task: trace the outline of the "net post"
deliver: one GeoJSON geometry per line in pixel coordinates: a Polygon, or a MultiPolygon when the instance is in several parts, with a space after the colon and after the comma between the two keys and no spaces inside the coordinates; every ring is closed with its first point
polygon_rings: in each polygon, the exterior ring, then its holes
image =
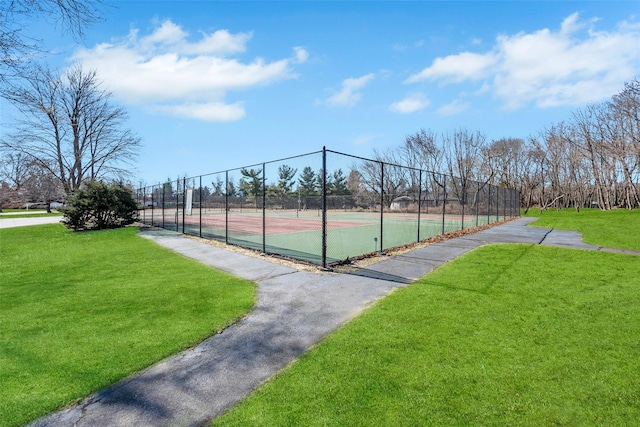
{"type": "Polygon", "coordinates": [[[199,237],[202,238],[202,197],[203,193],[202,188],[202,175],[200,175],[199,178],[199,237]]]}

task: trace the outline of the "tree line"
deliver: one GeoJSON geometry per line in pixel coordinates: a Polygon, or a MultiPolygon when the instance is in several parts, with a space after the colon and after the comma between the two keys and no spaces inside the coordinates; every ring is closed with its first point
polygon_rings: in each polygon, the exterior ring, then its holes
{"type": "MultiPolygon", "coordinates": [[[[298,176],[298,169],[282,163],[278,168],[278,179],[267,184],[267,178],[263,176],[263,168],[240,168],[240,178],[236,184],[234,177],[230,177],[226,182],[218,174],[210,186],[197,187],[194,178],[190,178],[186,184],[192,188],[196,197],[196,201],[216,198],[221,199],[225,197],[248,198],[254,198],[256,208],[262,195],[272,199],[277,198],[282,200],[299,197],[305,198],[322,195],[324,173],[322,169],[315,171],[309,166],[305,166],[298,176]]],[[[347,187],[347,180],[342,169],[338,169],[326,175],[326,195],[343,196],[349,195],[350,191],[347,187]]],[[[174,181],[168,181],[160,186],[155,186],[151,192],[155,200],[159,200],[163,197],[179,195],[184,192],[183,184],[179,178],[174,181]],[[173,183],[177,183],[174,189],[173,183]]]]}
{"type": "MultiPolygon", "coordinates": [[[[567,120],[551,125],[538,133],[525,138],[505,138],[489,141],[481,131],[471,131],[463,128],[443,133],[423,129],[408,136],[400,146],[383,152],[374,151],[374,160],[432,172],[432,178],[440,174],[455,177],[453,189],[463,195],[470,181],[518,190],[521,198],[521,206],[526,210],[536,206],[542,209],[595,207],[605,210],[616,208],[634,209],[640,207],[640,82],[634,79],[608,101],[592,104],[574,111],[567,120]]],[[[386,184],[390,193],[397,193],[397,187],[411,187],[417,179],[407,171],[391,168],[386,184]],[[393,180],[393,173],[401,175],[393,180]]],[[[379,173],[374,163],[368,163],[358,171],[366,183],[373,183],[379,173]]]]}

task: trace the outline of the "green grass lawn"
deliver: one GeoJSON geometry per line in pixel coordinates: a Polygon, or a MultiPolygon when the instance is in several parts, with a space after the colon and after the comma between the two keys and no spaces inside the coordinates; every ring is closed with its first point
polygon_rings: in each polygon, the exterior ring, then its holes
{"type": "Polygon", "coordinates": [[[572,209],[558,210],[552,209],[541,212],[537,209],[530,209],[526,216],[536,217],[540,218],[531,225],[535,226],[568,230],[575,230],[582,233],[584,242],[595,245],[634,250],[640,250],[640,210],[633,210],[619,209],[604,212],[598,209],[583,209],[578,212],[572,209]]]}
{"type": "Polygon", "coordinates": [[[244,315],[254,305],[255,285],[215,270],[176,254],[136,235],[137,228],[78,233],[69,231],[59,224],[0,229],[0,426],[21,425],[108,385],[161,359],[197,343],[244,315]]]}
{"type": "MultiPolygon", "coordinates": [[[[635,256],[530,245],[487,245],[443,266],[411,286],[398,290],[340,329],[212,424],[226,426],[256,425],[265,426],[404,426],[443,425],[528,426],[555,425],[578,426],[635,426],[640,417],[640,258],[635,256]]],[[[595,218],[593,228],[598,228],[605,213],[586,213],[595,218]]],[[[640,229],[637,212],[631,218],[633,230],[640,229]]],[[[635,232],[625,240],[634,241],[635,232]]]]}

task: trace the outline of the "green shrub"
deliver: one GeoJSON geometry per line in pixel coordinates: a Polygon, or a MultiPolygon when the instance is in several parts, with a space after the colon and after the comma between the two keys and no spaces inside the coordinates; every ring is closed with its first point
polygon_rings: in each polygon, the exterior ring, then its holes
{"type": "Polygon", "coordinates": [[[107,184],[93,181],[72,193],[67,199],[66,206],[61,209],[64,216],[63,223],[69,228],[75,230],[106,229],[116,228],[131,224],[137,219],[137,204],[130,190],[119,183],[107,184]]]}

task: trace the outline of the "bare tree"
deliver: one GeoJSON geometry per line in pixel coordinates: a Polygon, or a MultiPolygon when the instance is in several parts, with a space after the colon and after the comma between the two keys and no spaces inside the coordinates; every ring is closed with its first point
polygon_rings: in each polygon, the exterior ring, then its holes
{"type": "MultiPolygon", "coordinates": [[[[471,184],[475,181],[480,181],[483,176],[483,165],[490,164],[485,160],[486,148],[486,136],[479,131],[473,132],[466,129],[458,129],[451,133],[444,134],[443,139],[443,144],[444,157],[448,174],[453,178],[447,180],[448,186],[453,192],[460,204],[462,209],[468,204],[468,197],[470,189],[474,187],[474,192],[472,205],[476,203],[478,191],[478,187],[471,184]]],[[[490,181],[494,173],[490,173],[488,177],[485,177],[483,186],[490,181]]]]}
{"type": "Polygon", "coordinates": [[[51,203],[54,201],[60,201],[65,195],[60,182],[49,173],[47,169],[42,167],[35,163],[30,170],[30,176],[26,183],[25,187],[30,200],[36,202],[41,202],[45,204],[47,212],[51,212],[51,203]]]}
{"type": "Polygon", "coordinates": [[[95,71],[85,72],[81,66],[74,66],[60,75],[39,66],[24,85],[11,87],[4,90],[4,96],[11,101],[22,114],[22,118],[16,125],[16,130],[0,143],[0,149],[6,149],[27,156],[40,167],[46,170],[58,179],[66,193],[76,190],[85,180],[122,179],[130,174],[130,168],[140,146],[140,139],[125,127],[127,119],[126,110],[111,103],[111,93],[103,89],[95,71]]]}
{"type": "Polygon", "coordinates": [[[417,184],[417,180],[411,183],[410,170],[411,169],[401,166],[402,160],[398,158],[399,150],[388,150],[382,153],[374,149],[374,161],[363,161],[362,165],[359,169],[362,184],[364,184],[369,193],[377,196],[376,199],[382,195],[382,199],[381,203],[386,207],[390,207],[392,203],[397,197],[405,195],[417,184]]]}
{"type": "Polygon", "coordinates": [[[607,105],[609,114],[607,124],[609,148],[612,156],[620,169],[622,182],[622,193],[623,199],[621,204],[629,209],[640,206],[640,196],[638,188],[640,180],[640,82],[636,79],[632,82],[626,84],[624,89],[619,94],[615,95],[607,105]]]}
{"type": "Polygon", "coordinates": [[[27,34],[29,25],[33,20],[43,19],[60,27],[63,32],[69,32],[77,39],[83,38],[85,27],[101,20],[99,8],[103,0],[3,0],[0,4],[0,81],[5,82],[12,77],[24,75],[24,68],[32,57],[43,50],[41,41],[27,34]]]}
{"type": "Polygon", "coordinates": [[[28,179],[32,165],[32,161],[30,157],[20,152],[6,152],[0,158],[0,180],[6,183],[17,191],[20,191],[28,179]]]}
{"type": "Polygon", "coordinates": [[[20,153],[9,152],[3,153],[0,152],[0,183],[2,184],[0,202],[0,213],[5,205],[20,205],[27,201],[24,187],[29,179],[30,171],[33,165],[31,159],[27,156],[20,153]]]}

